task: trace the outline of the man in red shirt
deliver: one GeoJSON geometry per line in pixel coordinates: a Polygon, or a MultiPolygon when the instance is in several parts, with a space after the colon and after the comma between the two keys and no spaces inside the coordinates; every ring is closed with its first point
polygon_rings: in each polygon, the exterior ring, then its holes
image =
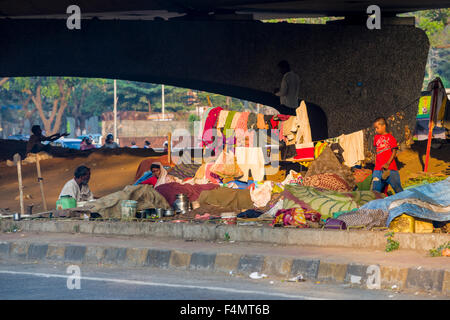
{"type": "Polygon", "coordinates": [[[376,134],[374,138],[374,145],[376,148],[376,157],[375,166],[373,174],[373,191],[383,192],[386,186],[390,184],[396,193],[403,191],[397,166],[395,159],[398,149],[397,142],[393,135],[387,132],[387,126],[385,118],[380,117],[375,120],[374,127],[376,134]]]}

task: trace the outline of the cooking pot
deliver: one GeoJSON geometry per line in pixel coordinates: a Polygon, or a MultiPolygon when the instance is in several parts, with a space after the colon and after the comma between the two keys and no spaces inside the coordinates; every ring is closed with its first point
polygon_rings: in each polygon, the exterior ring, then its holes
{"type": "Polygon", "coordinates": [[[166,209],[164,212],[164,217],[170,217],[175,215],[175,211],[172,209],[166,209]]]}
{"type": "Polygon", "coordinates": [[[162,208],[157,208],[156,207],[155,212],[156,217],[160,218],[163,217],[164,213],[165,210],[162,208]]]}

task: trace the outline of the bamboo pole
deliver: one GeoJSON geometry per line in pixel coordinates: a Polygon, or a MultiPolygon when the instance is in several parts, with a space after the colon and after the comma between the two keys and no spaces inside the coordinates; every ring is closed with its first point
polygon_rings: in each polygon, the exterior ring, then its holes
{"type": "Polygon", "coordinates": [[[171,146],[172,148],[171,143],[171,132],[169,132],[168,135],[168,160],[170,166],[171,164],[171,146]]]}
{"type": "Polygon", "coordinates": [[[39,159],[39,154],[36,154],[36,164],[38,177],[38,181],[40,185],[41,197],[42,197],[43,205],[44,210],[47,211],[47,206],[44,192],[43,179],[41,173],[41,171],[39,159]]]}
{"type": "Polygon", "coordinates": [[[24,209],[23,187],[22,179],[21,162],[21,158],[20,154],[16,153],[13,158],[15,163],[17,164],[18,179],[19,189],[19,193],[20,207],[22,217],[25,214],[24,209]]]}
{"type": "Polygon", "coordinates": [[[430,149],[431,145],[432,135],[434,124],[434,117],[436,112],[436,108],[438,92],[439,87],[438,83],[435,79],[433,82],[432,91],[432,97],[430,114],[429,127],[427,146],[426,153],[426,157],[424,167],[424,172],[426,173],[428,169],[429,158],[430,154],[430,149]]]}

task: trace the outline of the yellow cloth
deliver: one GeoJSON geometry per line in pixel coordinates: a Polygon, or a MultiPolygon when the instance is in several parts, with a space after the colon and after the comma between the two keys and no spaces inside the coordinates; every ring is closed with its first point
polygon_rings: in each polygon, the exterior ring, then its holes
{"type": "Polygon", "coordinates": [[[229,111],[225,110],[221,110],[219,114],[218,122],[217,123],[217,128],[223,128],[225,124],[229,111]]]}

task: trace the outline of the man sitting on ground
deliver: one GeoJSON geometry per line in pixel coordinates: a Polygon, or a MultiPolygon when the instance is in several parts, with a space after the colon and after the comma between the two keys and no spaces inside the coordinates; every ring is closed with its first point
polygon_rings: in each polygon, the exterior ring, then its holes
{"type": "Polygon", "coordinates": [[[40,126],[38,125],[34,125],[31,130],[33,134],[30,137],[27,143],[26,151],[27,155],[29,153],[38,153],[42,151],[48,152],[50,149],[50,145],[45,145],[41,142],[43,141],[47,141],[52,142],[60,138],[61,137],[70,135],[67,133],[62,133],[64,134],[57,133],[47,137],[42,134],[42,130],[40,126]]]}
{"type": "Polygon", "coordinates": [[[59,196],[60,199],[63,196],[70,196],[78,201],[76,202],[83,201],[89,201],[94,199],[93,195],[89,188],[88,183],[90,179],[90,168],[83,166],[79,166],[74,173],[74,178],[68,181],[64,186],[59,196]]]}

